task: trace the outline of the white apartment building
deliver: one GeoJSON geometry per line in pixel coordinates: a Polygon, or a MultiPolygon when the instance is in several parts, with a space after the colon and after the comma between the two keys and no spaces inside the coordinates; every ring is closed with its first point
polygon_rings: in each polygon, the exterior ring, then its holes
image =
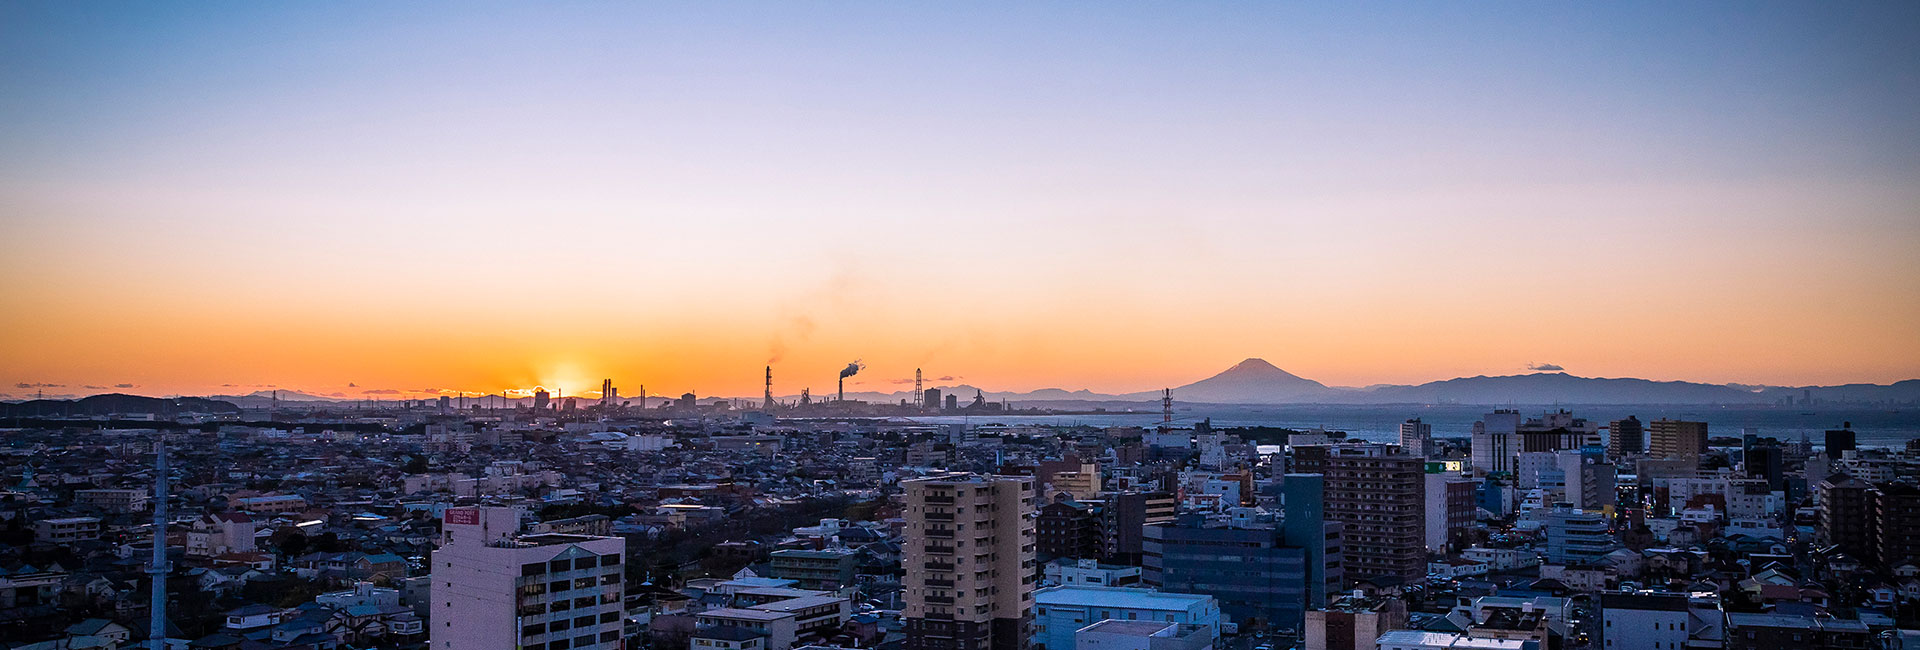
{"type": "Polygon", "coordinates": [[[430,643],[434,650],[613,650],[621,646],[624,542],[623,538],[560,534],[521,535],[519,513],[510,507],[449,508],[443,516],[443,544],[432,556],[431,618],[430,643]]]}

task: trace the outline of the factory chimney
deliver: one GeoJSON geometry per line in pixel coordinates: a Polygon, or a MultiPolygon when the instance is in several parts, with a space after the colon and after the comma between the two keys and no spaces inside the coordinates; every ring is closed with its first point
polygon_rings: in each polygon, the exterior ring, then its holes
{"type": "Polygon", "coordinates": [[[775,405],[771,389],[771,367],[770,365],[765,368],[765,393],[763,403],[763,410],[770,412],[774,410],[775,405]]]}
{"type": "Polygon", "coordinates": [[[839,379],[837,399],[838,402],[844,402],[844,378],[857,374],[862,368],[861,362],[857,360],[851,363],[839,373],[839,379]]]}

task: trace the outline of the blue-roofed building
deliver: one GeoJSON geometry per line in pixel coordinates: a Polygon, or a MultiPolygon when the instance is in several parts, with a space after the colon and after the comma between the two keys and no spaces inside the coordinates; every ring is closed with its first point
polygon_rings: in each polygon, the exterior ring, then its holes
{"type": "Polygon", "coordinates": [[[1219,604],[1212,596],[1164,592],[1144,588],[1061,586],[1041,590],[1035,593],[1034,646],[1037,650],[1070,650],[1076,647],[1075,632],[1104,620],[1132,620],[1195,625],[1206,627],[1210,636],[1217,636],[1222,619],[1219,604]]]}

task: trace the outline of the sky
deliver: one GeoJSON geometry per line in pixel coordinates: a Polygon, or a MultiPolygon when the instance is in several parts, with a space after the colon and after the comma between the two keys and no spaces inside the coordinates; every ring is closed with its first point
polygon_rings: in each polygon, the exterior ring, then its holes
{"type": "Polygon", "coordinates": [[[1005,391],[1058,387],[1123,393],[1191,382],[1252,356],[1331,385],[1411,383],[1556,365],[1575,375],[1799,385],[1920,378],[1920,3],[1469,3],[87,3],[22,1],[0,5],[0,394],[213,394],[279,388],[356,397],[549,387],[588,395],[610,376],[629,394],[757,395],[763,366],[773,364],[777,392],[825,391],[850,360],[868,366],[848,388],[888,388],[914,371],[1005,391]]]}

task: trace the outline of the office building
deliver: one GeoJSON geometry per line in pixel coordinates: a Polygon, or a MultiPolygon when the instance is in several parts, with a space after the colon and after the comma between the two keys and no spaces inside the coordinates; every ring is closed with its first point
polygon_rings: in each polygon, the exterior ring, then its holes
{"type": "Polygon", "coordinates": [[[521,534],[518,511],[506,507],[448,508],[443,517],[442,546],[432,553],[430,645],[437,650],[546,650],[550,648],[612,650],[621,647],[625,542],[623,538],[560,534],[521,534]]]}
{"type": "Polygon", "coordinates": [[[1557,504],[1549,516],[1547,524],[1547,561],[1552,564],[1567,565],[1583,565],[1597,563],[1602,557],[1621,547],[1609,531],[1607,520],[1602,514],[1582,511],[1569,504],[1557,504]]]}
{"type": "Polygon", "coordinates": [[[1516,428],[1521,452],[1550,452],[1601,444],[1598,425],[1584,418],[1575,417],[1565,409],[1546,413],[1537,418],[1528,418],[1516,428]]]}
{"type": "Polygon", "coordinates": [[[73,491],[73,500],[75,505],[86,508],[96,509],[109,514],[130,514],[149,510],[150,491],[143,489],[82,489],[73,491]]]}
{"type": "Polygon", "coordinates": [[[1348,596],[1339,599],[1324,609],[1307,612],[1303,650],[1374,650],[1379,637],[1389,631],[1408,627],[1409,617],[1405,600],[1392,597],[1368,597],[1348,596]]]}
{"type": "Polygon", "coordinates": [[[1688,596],[1683,594],[1642,592],[1638,593],[1605,592],[1600,595],[1601,619],[1600,634],[1601,648],[1608,650],[1637,650],[1662,648],[1680,650],[1688,647],[1691,621],[1688,596]]]}
{"type": "Polygon", "coordinates": [[[1425,463],[1425,543],[1428,549],[1435,552],[1444,552],[1450,548],[1455,539],[1473,527],[1478,508],[1475,499],[1477,482],[1456,472],[1445,471],[1442,463],[1425,463]]]}
{"type": "Polygon", "coordinates": [[[1652,422],[1649,427],[1650,447],[1650,455],[1656,458],[1672,459],[1697,458],[1706,452],[1708,439],[1708,423],[1672,420],[1663,418],[1652,422]]]}
{"type": "Polygon", "coordinates": [[[1205,594],[1215,597],[1226,616],[1238,624],[1299,631],[1306,610],[1324,605],[1330,590],[1337,590],[1343,579],[1342,525],[1324,520],[1321,476],[1287,475],[1284,494],[1288,506],[1282,522],[1252,511],[1214,519],[1195,513],[1181,515],[1173,522],[1151,525],[1146,530],[1143,580],[1147,586],[1174,592],[1205,594]]]}
{"type": "Polygon", "coordinates": [[[1584,510],[1600,510],[1617,505],[1616,479],[1617,475],[1616,467],[1597,446],[1576,450],[1563,450],[1556,453],[1557,464],[1563,480],[1565,500],[1576,508],[1584,510]]]}
{"type": "Polygon", "coordinates": [[[1827,456],[1836,460],[1842,458],[1847,451],[1853,451],[1857,449],[1857,444],[1855,432],[1851,430],[1849,421],[1842,429],[1824,431],[1824,449],[1827,456]]]}
{"type": "Polygon", "coordinates": [[[839,548],[822,549],[783,549],[772,552],[769,557],[768,577],[795,581],[795,586],[802,589],[826,591],[834,591],[853,584],[859,556],[854,550],[839,548]]]}
{"type": "Polygon", "coordinates": [[[1472,466],[1477,476],[1492,473],[1511,473],[1515,471],[1514,463],[1517,450],[1514,439],[1521,423],[1521,416],[1517,410],[1499,409],[1486,415],[1474,424],[1470,436],[1472,466]]]}
{"type": "Polygon", "coordinates": [[[1179,593],[1204,594],[1218,600],[1219,608],[1235,623],[1283,629],[1298,629],[1309,599],[1309,564],[1305,547],[1287,545],[1282,531],[1274,526],[1236,527],[1195,514],[1183,514],[1174,522],[1147,526],[1142,581],[1149,587],[1179,593]]]}
{"type": "Polygon", "coordinates": [[[1172,494],[1164,492],[1127,491],[1108,494],[1100,511],[1104,552],[1103,562],[1138,566],[1142,564],[1143,531],[1146,526],[1172,521],[1176,511],[1176,501],[1172,494]]]}
{"type": "Polygon", "coordinates": [[[1857,619],[1843,619],[1825,615],[1730,612],[1726,615],[1725,650],[1857,650],[1874,648],[1874,633],[1867,623],[1857,619]]]}
{"type": "Polygon", "coordinates": [[[1784,458],[1784,450],[1777,444],[1766,442],[1758,442],[1744,447],[1742,469],[1748,477],[1764,479],[1771,490],[1783,490],[1785,485],[1784,458]]]}
{"type": "Polygon", "coordinates": [[[1908,483],[1886,483],[1876,486],[1874,492],[1875,524],[1878,541],[1873,559],[1883,566],[1890,568],[1909,563],[1920,563],[1920,488],[1908,483]]]}
{"type": "Polygon", "coordinates": [[[45,545],[66,545],[99,539],[102,531],[102,519],[97,517],[66,517],[40,520],[34,523],[34,543],[45,545]]]}
{"type": "Polygon", "coordinates": [[[1817,485],[1814,493],[1820,511],[1816,527],[1817,543],[1835,546],[1862,562],[1871,563],[1877,558],[1878,534],[1874,489],[1871,484],[1842,473],[1832,475],[1817,485]]]}
{"type": "Polygon", "coordinates": [[[1399,443],[1403,452],[1412,456],[1423,458],[1431,453],[1432,425],[1424,422],[1419,418],[1411,418],[1399,425],[1399,443]]]}
{"type": "Polygon", "coordinates": [[[1286,543],[1305,549],[1308,574],[1307,606],[1324,607],[1343,587],[1346,576],[1343,546],[1344,526],[1326,518],[1326,485],[1324,476],[1311,474],[1286,474],[1282,484],[1283,512],[1282,526],[1286,543]]]}
{"type": "Polygon", "coordinates": [[[1346,577],[1350,580],[1388,576],[1396,576],[1413,583],[1426,575],[1425,468],[1424,460],[1392,452],[1392,447],[1384,445],[1337,446],[1327,459],[1325,473],[1326,519],[1343,524],[1341,543],[1346,577]]]}
{"type": "Polygon", "coordinates": [[[1043,562],[1061,558],[1082,559],[1097,559],[1103,556],[1101,516],[1098,506],[1062,499],[1041,507],[1036,520],[1037,556],[1043,562]]]}
{"type": "Polygon", "coordinates": [[[1076,647],[1076,632],[1104,620],[1127,621],[1147,621],[1197,626],[1206,630],[1209,637],[1218,636],[1222,613],[1214,598],[1205,595],[1163,592],[1145,588],[1074,586],[1060,586],[1041,590],[1035,594],[1034,650],[1050,650],[1076,647]]]}
{"type": "Polygon", "coordinates": [[[1608,429],[1608,452],[1613,458],[1618,458],[1645,453],[1645,433],[1642,423],[1634,415],[1626,418],[1610,422],[1608,429]]]}
{"type": "Polygon", "coordinates": [[[903,549],[906,650],[1027,650],[1031,637],[1034,584],[1036,577],[1033,478],[977,475],[952,475],[904,481],[906,506],[906,539],[903,549]]]}

